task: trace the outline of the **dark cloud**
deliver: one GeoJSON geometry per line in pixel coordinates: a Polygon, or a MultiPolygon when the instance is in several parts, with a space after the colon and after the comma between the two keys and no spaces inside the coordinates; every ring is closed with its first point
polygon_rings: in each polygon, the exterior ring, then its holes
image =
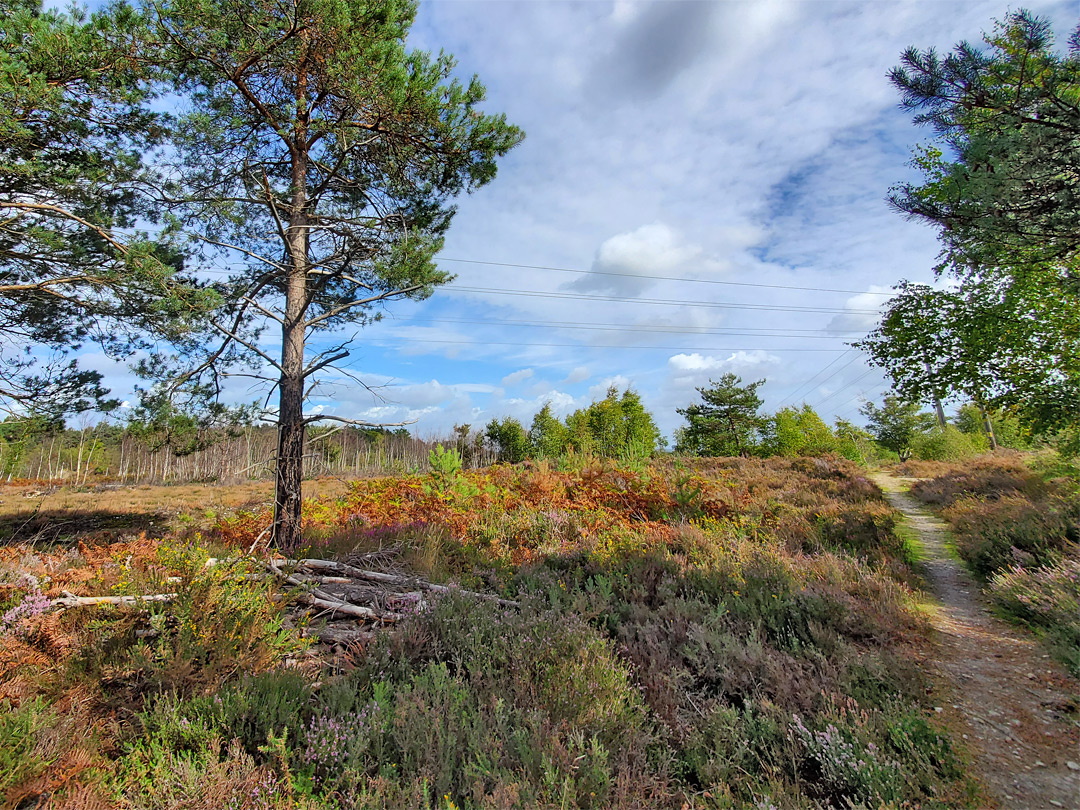
{"type": "Polygon", "coordinates": [[[600,59],[597,65],[596,89],[605,97],[611,94],[635,99],[654,98],[662,94],[673,81],[696,61],[709,48],[712,19],[720,4],[706,0],[675,0],[667,2],[655,2],[642,11],[621,31],[610,52],[600,59]]]}

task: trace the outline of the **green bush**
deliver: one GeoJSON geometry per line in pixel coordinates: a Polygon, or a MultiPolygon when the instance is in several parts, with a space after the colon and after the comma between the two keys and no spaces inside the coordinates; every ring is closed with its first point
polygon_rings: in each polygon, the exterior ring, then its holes
{"type": "Polygon", "coordinates": [[[606,807],[617,803],[612,794],[620,773],[636,773],[635,795],[644,796],[652,783],[644,753],[653,740],[644,706],[626,667],[596,630],[576,617],[534,606],[519,611],[498,609],[453,595],[437,600],[428,611],[411,618],[399,631],[379,638],[355,673],[326,687],[318,700],[323,708],[310,725],[302,750],[329,748],[343,753],[332,762],[297,753],[296,770],[309,775],[317,789],[350,797],[351,806],[411,806],[444,799],[471,808],[512,792],[524,806],[606,807]]]}
{"type": "Polygon", "coordinates": [[[38,735],[42,728],[48,726],[50,712],[39,698],[13,707],[7,699],[0,701],[0,795],[4,795],[14,787],[45,772],[50,764],[37,749],[38,735]]]}
{"type": "Polygon", "coordinates": [[[769,456],[775,455],[791,457],[803,455],[813,456],[836,452],[840,447],[841,442],[829,427],[809,405],[805,404],[800,408],[791,407],[782,409],[767,419],[761,433],[760,453],[769,456]]]}
{"type": "Polygon", "coordinates": [[[988,447],[987,439],[981,434],[967,434],[950,425],[943,429],[935,429],[926,433],[914,435],[911,440],[911,448],[915,458],[928,461],[949,461],[965,459],[987,451],[988,447]]]}
{"type": "Polygon", "coordinates": [[[185,710],[192,718],[204,723],[227,740],[239,740],[246,752],[257,758],[273,737],[282,738],[295,742],[300,738],[305,716],[311,712],[310,704],[312,693],[308,680],[301,673],[291,670],[278,669],[244,677],[223,687],[218,694],[194,699],[186,705],[185,710]]]}

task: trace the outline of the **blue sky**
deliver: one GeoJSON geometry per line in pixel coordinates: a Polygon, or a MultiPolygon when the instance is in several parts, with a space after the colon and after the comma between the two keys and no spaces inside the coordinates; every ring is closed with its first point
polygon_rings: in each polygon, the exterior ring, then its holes
{"type": "MultiPolygon", "coordinates": [[[[512,415],[527,423],[546,401],[562,415],[601,396],[609,385],[635,387],[667,436],[682,422],[674,410],[696,400],[695,388],[731,370],[749,381],[764,378],[765,409],[808,401],[826,418],[855,418],[863,398],[879,399],[887,384],[846,344],[871,328],[888,289],[900,279],[929,281],[938,248],[933,230],[892,213],[884,201],[889,185],[911,177],[910,148],[929,134],[912,127],[885,75],[907,45],[948,49],[961,39],[975,40],[1009,9],[996,2],[623,2],[422,1],[410,45],[455,54],[462,75],[478,74],[489,90],[486,111],[505,112],[528,136],[504,161],[494,182],[461,201],[440,261],[458,279],[426,301],[389,304],[385,320],[358,333],[349,370],[380,388],[378,397],[345,380],[330,381],[313,395],[309,407],[348,417],[388,422],[415,421],[411,430],[423,436],[445,435],[458,422],[480,427],[493,417],[512,415]]],[[[1025,6],[1052,19],[1063,43],[1077,20],[1075,3],[1032,2],[1025,6]]],[[[108,372],[117,394],[124,396],[131,379],[98,357],[86,357],[108,372]]]]}

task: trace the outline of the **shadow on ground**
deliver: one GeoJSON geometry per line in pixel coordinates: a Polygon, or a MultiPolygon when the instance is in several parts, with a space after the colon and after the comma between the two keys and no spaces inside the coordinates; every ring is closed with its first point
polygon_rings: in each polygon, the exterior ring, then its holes
{"type": "Polygon", "coordinates": [[[92,537],[96,540],[111,540],[123,535],[144,533],[152,537],[163,537],[170,529],[170,515],[157,510],[142,511],[98,509],[70,509],[29,508],[0,516],[0,547],[24,543],[36,543],[65,544],[92,537]]]}

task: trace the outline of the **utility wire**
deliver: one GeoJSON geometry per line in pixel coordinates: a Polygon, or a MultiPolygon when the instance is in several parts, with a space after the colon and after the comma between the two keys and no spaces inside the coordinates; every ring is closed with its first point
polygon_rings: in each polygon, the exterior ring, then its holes
{"type": "Polygon", "coordinates": [[[634,298],[628,297],[565,293],[528,290],[516,290],[463,286],[449,286],[442,291],[446,292],[495,294],[500,295],[550,298],[566,300],[604,301],[613,302],[681,306],[711,308],[728,308],[733,309],[841,314],[864,314],[875,315],[879,314],[877,310],[867,310],[830,307],[778,306],[747,303],[719,302],[706,302],[675,299],[634,298]]]}
{"type": "MultiPolygon", "coordinates": [[[[838,362],[847,354],[854,350],[849,347],[845,352],[837,357],[803,383],[791,394],[780,402],[780,407],[784,407],[790,403],[794,403],[798,398],[803,396],[811,390],[816,379],[827,371],[838,362]]],[[[854,358],[838,370],[841,371],[853,362],[854,358]]],[[[826,379],[831,379],[835,374],[826,379]]]]}
{"type": "Polygon", "coordinates": [[[876,371],[876,368],[870,368],[865,372],[849,384],[843,386],[817,403],[814,407],[815,410],[818,410],[841,393],[851,388],[876,371]]]}
{"type": "MultiPolygon", "coordinates": [[[[821,348],[749,349],[743,347],[735,348],[680,346],[665,346],[630,344],[613,345],[599,344],[530,342],[480,341],[469,341],[434,339],[403,338],[393,344],[399,346],[403,343],[421,343],[454,345],[487,346],[555,347],[581,349],[617,349],[683,351],[738,352],[750,352],[754,351],[769,352],[831,352],[844,351],[840,349],[821,348]]],[[[390,340],[386,338],[373,338],[373,342],[380,341],[385,344],[390,340]]]]}
{"type": "Polygon", "coordinates": [[[712,329],[705,327],[670,328],[666,325],[632,324],[617,324],[603,323],[582,325],[575,322],[561,321],[495,319],[423,318],[386,319],[379,322],[385,325],[420,323],[438,323],[519,326],[533,328],[549,328],[583,330],[634,332],[639,333],[704,335],[825,339],[838,340],[846,336],[861,334],[856,332],[834,333],[827,330],[802,330],[796,329],[780,332],[761,329],[712,329]]]}
{"type": "Polygon", "coordinates": [[[859,290],[790,285],[768,284],[709,279],[699,279],[683,277],[641,274],[598,270],[586,270],[558,267],[444,257],[438,257],[437,261],[493,266],[563,272],[587,275],[597,275],[642,279],[759,288],[854,294],[864,294],[891,297],[896,293],[890,292],[881,293],[859,290]]]}

